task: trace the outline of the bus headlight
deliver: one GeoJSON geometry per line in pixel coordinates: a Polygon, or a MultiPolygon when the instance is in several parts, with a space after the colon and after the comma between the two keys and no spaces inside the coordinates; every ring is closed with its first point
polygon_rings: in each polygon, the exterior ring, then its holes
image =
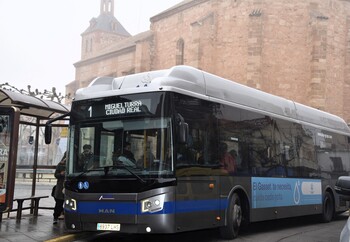
{"type": "Polygon", "coordinates": [[[141,201],[141,212],[143,213],[148,212],[152,213],[160,211],[163,209],[165,195],[163,194],[164,195],[160,195],[148,198],[141,201]]]}
{"type": "Polygon", "coordinates": [[[71,198],[67,198],[65,201],[65,204],[64,205],[66,210],[71,210],[76,211],[77,209],[76,204],[76,200],[71,198]]]}

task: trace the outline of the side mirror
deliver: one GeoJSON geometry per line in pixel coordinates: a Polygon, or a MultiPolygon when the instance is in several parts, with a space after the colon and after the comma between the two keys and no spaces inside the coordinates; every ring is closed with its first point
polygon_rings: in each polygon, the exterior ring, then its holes
{"type": "Polygon", "coordinates": [[[29,144],[32,145],[34,141],[34,137],[33,136],[29,136],[28,141],[29,144]]]}
{"type": "Polygon", "coordinates": [[[45,129],[45,142],[46,144],[50,144],[51,143],[52,135],[52,126],[51,124],[47,124],[46,122],[45,129]]]}
{"type": "Polygon", "coordinates": [[[344,196],[344,199],[350,201],[350,176],[340,176],[337,180],[334,188],[337,193],[344,196]]]}
{"type": "Polygon", "coordinates": [[[188,138],[189,128],[188,124],[185,122],[183,117],[179,114],[177,116],[177,121],[178,127],[177,131],[178,142],[183,144],[187,143],[188,138]]]}

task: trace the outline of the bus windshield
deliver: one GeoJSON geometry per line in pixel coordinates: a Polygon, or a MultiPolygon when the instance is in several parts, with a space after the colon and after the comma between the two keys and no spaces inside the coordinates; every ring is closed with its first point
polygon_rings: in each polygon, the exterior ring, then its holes
{"type": "Polygon", "coordinates": [[[106,176],[109,180],[110,176],[123,177],[129,176],[134,177],[148,176],[157,177],[171,176],[173,173],[173,168],[172,127],[166,95],[159,93],[148,93],[127,95],[85,100],[73,103],[70,127],[67,172],[67,177],[86,176],[106,176]]]}
{"type": "Polygon", "coordinates": [[[79,176],[83,175],[90,176],[168,176],[173,173],[173,168],[171,144],[171,122],[170,118],[141,118],[143,119],[123,120],[116,120],[84,124],[78,124],[71,126],[70,136],[72,153],[77,155],[71,157],[67,171],[68,176],[79,176]],[[72,144],[80,144],[79,146],[72,144]]]}

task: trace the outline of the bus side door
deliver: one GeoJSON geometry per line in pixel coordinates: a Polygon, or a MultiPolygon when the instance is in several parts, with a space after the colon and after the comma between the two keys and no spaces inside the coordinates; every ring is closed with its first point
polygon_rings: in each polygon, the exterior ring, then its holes
{"type": "Polygon", "coordinates": [[[178,178],[176,193],[176,227],[181,231],[209,228],[214,227],[219,222],[215,219],[220,216],[220,208],[219,191],[218,180],[213,176],[205,176],[199,174],[205,174],[209,168],[193,167],[179,169],[177,172],[178,178]]]}

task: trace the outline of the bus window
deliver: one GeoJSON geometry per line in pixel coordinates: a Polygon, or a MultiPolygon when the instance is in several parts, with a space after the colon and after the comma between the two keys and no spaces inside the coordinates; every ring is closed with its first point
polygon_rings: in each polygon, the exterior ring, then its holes
{"type": "Polygon", "coordinates": [[[220,130],[220,142],[224,142],[229,146],[228,149],[232,154],[237,156],[237,174],[245,174],[249,173],[255,176],[265,176],[267,171],[271,165],[271,161],[269,158],[269,152],[272,142],[272,137],[271,118],[260,114],[238,109],[238,108],[221,105],[220,111],[222,117],[219,122],[220,130]]]}
{"type": "Polygon", "coordinates": [[[348,145],[347,138],[343,136],[338,134],[326,131],[318,130],[316,138],[316,154],[322,178],[337,178],[340,176],[348,175],[349,167],[349,156],[347,155],[348,149],[348,145]]]}
{"type": "MultiPolygon", "coordinates": [[[[78,145],[71,146],[71,150],[74,150],[74,154],[78,154],[77,157],[72,156],[73,165],[69,164],[68,173],[76,176],[81,172],[89,176],[93,176],[102,173],[105,166],[110,168],[106,170],[109,175],[121,174],[123,169],[118,169],[118,166],[125,166],[143,174],[150,174],[154,175],[163,174],[167,175],[172,173],[173,166],[172,153],[167,157],[166,151],[171,150],[171,133],[170,129],[171,125],[170,119],[154,118],[156,119],[127,120],[123,121],[119,120],[111,121],[107,121],[100,123],[91,123],[83,127],[75,126],[71,126],[71,140],[75,140],[76,128],[79,133],[79,140],[78,145]]],[[[130,175],[125,169],[123,174],[130,175]]]]}
{"type": "MultiPolygon", "coordinates": [[[[243,174],[248,172],[248,167],[246,163],[242,163],[241,153],[243,138],[240,127],[241,111],[237,108],[224,105],[220,105],[220,111],[218,112],[219,124],[219,145],[218,149],[220,161],[226,160],[226,162],[233,159],[234,167],[234,174],[243,174]]],[[[224,166],[224,169],[228,170],[232,170],[232,167],[230,168],[224,166]]]]}
{"type": "Polygon", "coordinates": [[[101,131],[100,150],[100,158],[101,156],[100,166],[109,166],[113,165],[113,155],[115,144],[115,136],[114,132],[107,131],[103,131],[102,133],[101,131]]]}
{"type": "Polygon", "coordinates": [[[94,162],[98,162],[94,157],[94,149],[95,131],[95,127],[83,127],[82,129],[81,127],[81,132],[79,138],[79,143],[80,145],[78,149],[79,150],[79,154],[75,169],[77,170],[75,171],[84,171],[92,168],[98,165],[94,162]]]}
{"type": "MultiPolygon", "coordinates": [[[[215,114],[217,110],[216,104],[184,95],[176,94],[174,99],[176,111],[183,117],[189,128],[189,136],[186,144],[182,144],[178,143],[175,145],[176,149],[175,157],[177,162],[177,166],[180,170],[184,167],[201,167],[204,169],[196,169],[196,175],[208,175],[211,170],[211,167],[218,167],[217,154],[217,124],[215,114]]],[[[187,176],[192,174],[186,173],[187,176]]]]}
{"type": "Polygon", "coordinates": [[[296,151],[298,158],[298,162],[296,162],[297,167],[296,172],[297,172],[296,176],[301,177],[313,177],[318,176],[317,172],[318,170],[318,166],[317,161],[315,155],[315,141],[314,139],[316,131],[315,129],[309,126],[303,125],[296,125],[295,134],[296,132],[296,151]]]}
{"type": "Polygon", "coordinates": [[[293,177],[295,174],[294,168],[296,164],[296,160],[295,141],[294,136],[296,132],[295,127],[293,123],[278,119],[273,119],[273,133],[274,145],[271,150],[271,158],[274,162],[274,164],[271,168],[270,172],[267,174],[270,176],[279,176],[284,177],[289,176],[293,177]]]}

